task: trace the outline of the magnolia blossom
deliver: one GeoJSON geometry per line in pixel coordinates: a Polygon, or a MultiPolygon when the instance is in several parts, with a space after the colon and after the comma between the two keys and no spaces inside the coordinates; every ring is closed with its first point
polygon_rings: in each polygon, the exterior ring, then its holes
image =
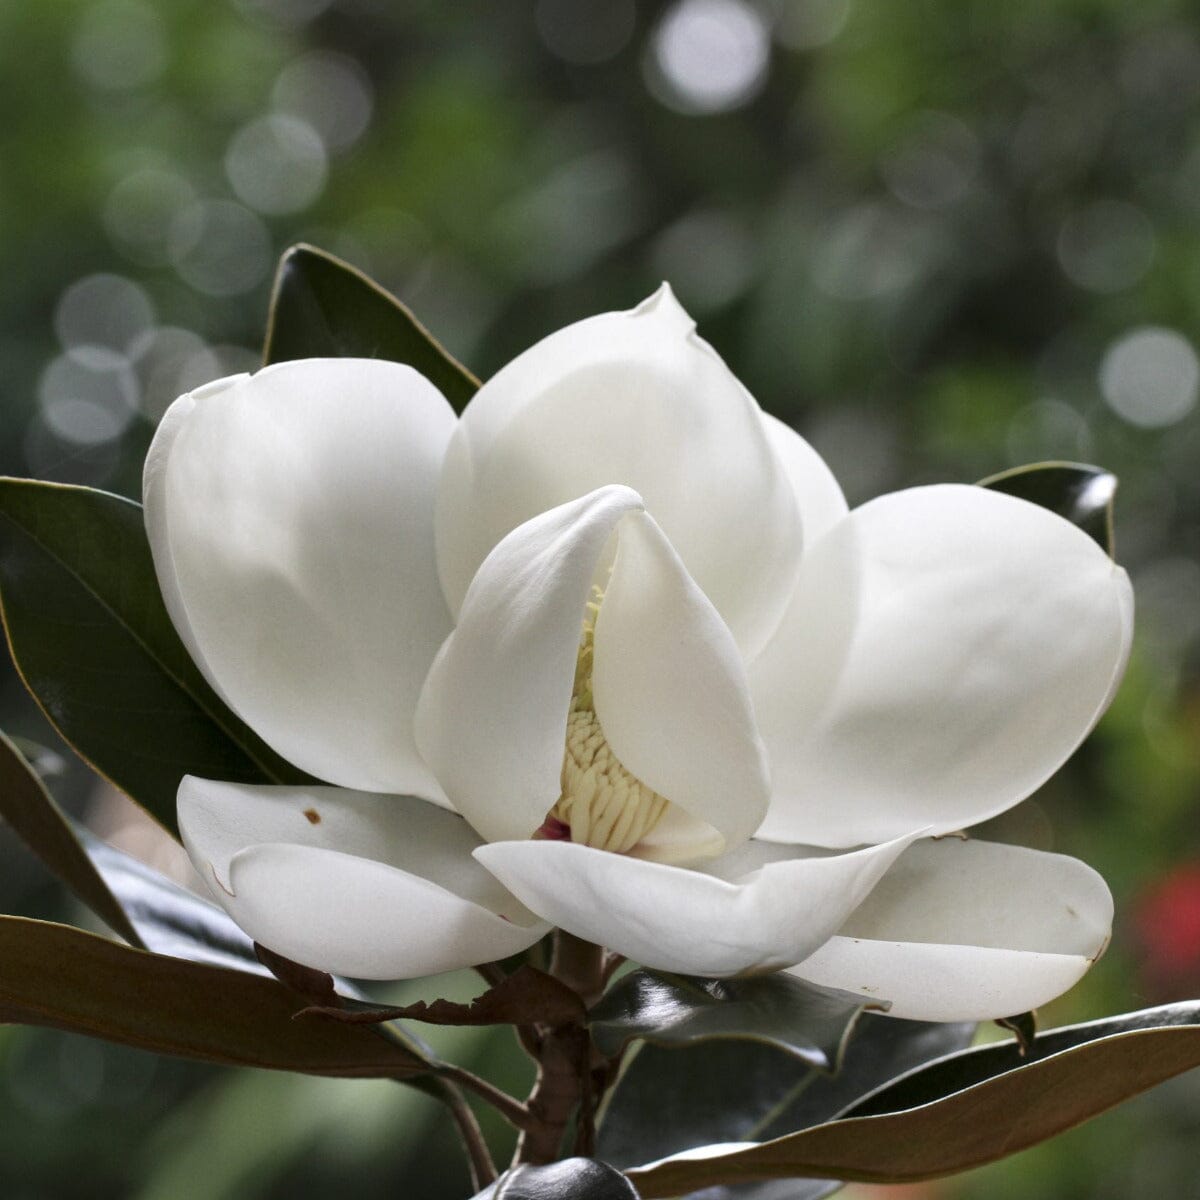
{"type": "Polygon", "coordinates": [[[402,364],[352,359],[296,361],[216,382],[180,398],[164,417],[145,467],[146,522],[162,592],[179,634],[219,696],[278,753],[323,783],[275,788],[187,777],[178,796],[183,840],[215,897],[258,942],[313,967],[366,978],[413,977],[512,955],[557,926],[648,966],[712,977],[789,968],[801,977],[892,1002],[892,1014],[943,1020],[1004,1015],[1034,1007],[1071,986],[1105,946],[1113,908],[1104,881],[1075,859],[949,835],[1007,809],[1037,788],[1077,747],[1111,699],[1128,654],[1132,605],[1126,574],[1081,530],[1032,503],[969,485],[924,486],[884,496],[850,512],[827,466],[793,430],[760,410],[665,287],[633,310],[588,318],[547,337],[484,384],[459,420],[433,384],[402,364]]]}

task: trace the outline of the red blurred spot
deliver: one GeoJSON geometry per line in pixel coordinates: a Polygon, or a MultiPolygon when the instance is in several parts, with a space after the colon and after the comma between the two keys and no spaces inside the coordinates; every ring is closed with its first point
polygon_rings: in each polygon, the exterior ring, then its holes
{"type": "Polygon", "coordinates": [[[1156,990],[1174,990],[1177,986],[1191,984],[1200,978],[1200,862],[1179,867],[1146,889],[1137,903],[1133,919],[1135,932],[1143,953],[1147,982],[1156,990]]]}

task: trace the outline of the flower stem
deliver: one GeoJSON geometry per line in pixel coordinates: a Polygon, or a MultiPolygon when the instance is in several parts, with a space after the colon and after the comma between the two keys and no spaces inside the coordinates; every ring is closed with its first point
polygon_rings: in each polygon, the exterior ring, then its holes
{"type": "Polygon", "coordinates": [[[445,1065],[440,1073],[443,1078],[451,1080],[460,1087],[473,1092],[490,1105],[506,1120],[518,1130],[525,1130],[531,1125],[532,1119],[528,1107],[485,1079],[464,1068],[452,1065],[445,1065]]]}
{"type": "MultiPolygon", "coordinates": [[[[513,1165],[525,1163],[544,1164],[558,1160],[566,1127],[577,1108],[579,1113],[578,1144],[586,1154],[594,1141],[592,1121],[595,1105],[592,1093],[592,1043],[586,1026],[578,1024],[543,1029],[537,1047],[538,1073],[526,1106],[529,1120],[517,1144],[513,1165]]],[[[603,951],[599,947],[560,930],[555,933],[551,973],[575,990],[587,1005],[595,1001],[603,991],[603,951]]]]}
{"type": "Polygon", "coordinates": [[[601,947],[558,929],[554,936],[554,949],[550,969],[551,973],[579,993],[585,1004],[589,1006],[599,999],[604,987],[603,966],[603,951],[601,947]]]}
{"type": "Polygon", "coordinates": [[[446,1105],[457,1128],[467,1155],[473,1191],[477,1193],[497,1179],[498,1173],[478,1121],[459,1088],[442,1078],[428,1077],[426,1090],[446,1105]]]}

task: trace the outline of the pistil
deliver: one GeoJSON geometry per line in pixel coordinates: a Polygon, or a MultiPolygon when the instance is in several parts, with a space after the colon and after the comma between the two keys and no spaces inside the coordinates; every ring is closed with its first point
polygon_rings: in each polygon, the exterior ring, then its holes
{"type": "Polygon", "coordinates": [[[563,838],[566,834],[574,842],[617,853],[629,852],[656,826],[666,812],[670,802],[624,768],[608,743],[595,710],[592,689],[595,620],[604,596],[597,587],[584,620],[568,717],[560,796],[538,836],[563,838]]]}

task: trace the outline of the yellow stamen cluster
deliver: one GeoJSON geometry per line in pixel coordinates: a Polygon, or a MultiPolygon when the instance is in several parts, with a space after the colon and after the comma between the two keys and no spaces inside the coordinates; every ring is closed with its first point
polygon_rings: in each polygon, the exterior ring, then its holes
{"type": "Polygon", "coordinates": [[[666,812],[669,802],[633,775],[618,760],[607,741],[595,711],[592,692],[593,645],[595,620],[603,594],[597,587],[584,622],[567,725],[566,744],[561,777],[561,795],[549,815],[569,828],[571,841],[622,854],[632,849],[656,826],[666,812]]]}

